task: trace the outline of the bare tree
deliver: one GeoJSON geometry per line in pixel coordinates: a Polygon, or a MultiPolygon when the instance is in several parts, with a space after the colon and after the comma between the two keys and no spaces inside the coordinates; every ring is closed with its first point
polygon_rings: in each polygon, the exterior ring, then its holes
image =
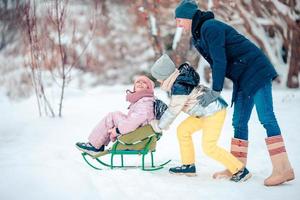
{"type": "Polygon", "coordinates": [[[51,106],[45,93],[44,84],[42,78],[42,72],[41,61],[43,57],[43,54],[40,47],[40,42],[38,32],[37,22],[36,9],[36,1],[34,0],[32,1],[30,0],[26,2],[24,9],[26,30],[25,34],[29,45],[29,52],[30,58],[28,64],[30,68],[31,77],[36,97],[39,114],[41,117],[43,114],[42,108],[43,106],[45,115],[48,115],[48,110],[53,118],[55,115],[51,106]]]}
{"type": "MultiPolygon", "coordinates": [[[[84,43],[82,49],[78,54],[74,53],[75,51],[75,44],[71,44],[67,45],[62,41],[62,36],[66,31],[68,10],[68,6],[69,0],[54,0],[50,5],[48,9],[48,18],[52,23],[55,29],[58,49],[58,53],[60,62],[60,66],[58,66],[59,76],[58,76],[61,81],[60,87],[61,91],[60,93],[59,108],[59,117],[63,116],[62,115],[63,101],[64,100],[65,90],[70,73],[73,68],[80,60],[80,59],[85,52],[89,45],[92,40],[94,34],[95,28],[95,15],[97,8],[97,1],[94,1],[95,5],[94,8],[95,8],[93,16],[93,20],[91,21],[89,26],[91,34],[90,38],[89,38],[88,42],[84,43]]],[[[73,26],[72,38],[71,41],[74,41],[76,30],[76,24],[74,21],[73,26]]],[[[56,83],[60,81],[56,78],[56,83]]]]}
{"type": "Polygon", "coordinates": [[[143,0],[142,4],[140,5],[139,6],[139,12],[141,12],[143,17],[144,17],[148,31],[149,39],[155,53],[155,57],[159,57],[163,52],[163,50],[161,42],[160,31],[160,27],[158,19],[159,14],[159,0],[143,0]]]}

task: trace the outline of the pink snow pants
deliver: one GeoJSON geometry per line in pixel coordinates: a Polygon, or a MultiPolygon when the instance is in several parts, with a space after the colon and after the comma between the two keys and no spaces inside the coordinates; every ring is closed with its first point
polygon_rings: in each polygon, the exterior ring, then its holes
{"type": "Polygon", "coordinates": [[[126,116],[126,115],[121,112],[117,111],[118,112],[111,112],[106,115],[97,125],[93,130],[89,136],[88,140],[95,148],[99,148],[103,145],[108,145],[110,141],[110,135],[108,132],[109,129],[116,127],[118,127],[119,122],[125,120],[126,116]]]}

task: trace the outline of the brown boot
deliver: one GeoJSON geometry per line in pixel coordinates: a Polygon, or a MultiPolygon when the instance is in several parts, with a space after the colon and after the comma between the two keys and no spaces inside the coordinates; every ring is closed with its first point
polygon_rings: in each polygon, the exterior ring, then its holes
{"type": "MultiPolygon", "coordinates": [[[[237,158],[246,166],[247,160],[248,142],[249,141],[233,138],[232,137],[231,144],[231,154],[232,154],[237,158]]],[[[224,171],[217,172],[213,174],[213,178],[216,179],[222,179],[226,178],[228,179],[232,177],[232,175],[230,171],[228,170],[222,170],[224,171]]]]}
{"type": "Polygon", "coordinates": [[[279,185],[285,182],[293,180],[295,177],[294,172],[289,161],[286,151],[283,139],[281,135],[277,136],[269,137],[265,139],[271,159],[273,168],[272,174],[264,181],[264,185],[269,186],[274,186],[279,185]]]}

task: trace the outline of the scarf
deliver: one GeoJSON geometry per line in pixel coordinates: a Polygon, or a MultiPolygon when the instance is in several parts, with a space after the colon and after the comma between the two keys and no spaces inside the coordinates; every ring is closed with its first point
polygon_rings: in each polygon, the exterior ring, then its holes
{"type": "Polygon", "coordinates": [[[144,97],[154,97],[154,93],[153,90],[149,89],[147,89],[145,90],[132,92],[129,90],[126,91],[127,95],[126,93],[126,101],[130,102],[132,104],[136,103],[139,100],[144,97]]]}
{"type": "Polygon", "coordinates": [[[165,80],[163,82],[161,86],[161,89],[168,92],[169,91],[170,91],[175,81],[180,74],[180,71],[178,69],[174,69],[176,70],[165,80]]]}

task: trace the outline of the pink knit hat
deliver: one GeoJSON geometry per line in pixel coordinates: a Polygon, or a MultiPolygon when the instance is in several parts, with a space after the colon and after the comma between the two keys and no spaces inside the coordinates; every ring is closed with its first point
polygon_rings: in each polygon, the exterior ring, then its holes
{"type": "Polygon", "coordinates": [[[146,76],[145,75],[141,75],[139,76],[135,79],[134,83],[135,85],[137,81],[141,80],[145,82],[148,88],[152,91],[154,90],[154,86],[155,86],[153,81],[146,76]]]}

